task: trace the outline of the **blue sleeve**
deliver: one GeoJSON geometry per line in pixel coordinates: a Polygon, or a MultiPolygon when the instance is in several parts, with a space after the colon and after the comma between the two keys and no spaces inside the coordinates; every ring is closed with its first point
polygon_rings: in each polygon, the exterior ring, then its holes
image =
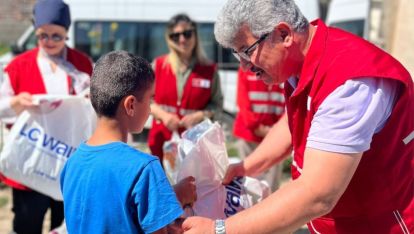
{"type": "Polygon", "coordinates": [[[65,164],[61,172],[61,174],[59,180],[60,185],[60,189],[63,195],[63,187],[64,181],[66,170],[66,164],[65,164]]]}
{"type": "Polygon", "coordinates": [[[132,193],[137,210],[137,220],[142,229],[146,233],[152,233],[166,226],[180,216],[183,212],[174,192],[158,160],[152,160],[143,170],[138,179],[133,189],[132,193]]]}

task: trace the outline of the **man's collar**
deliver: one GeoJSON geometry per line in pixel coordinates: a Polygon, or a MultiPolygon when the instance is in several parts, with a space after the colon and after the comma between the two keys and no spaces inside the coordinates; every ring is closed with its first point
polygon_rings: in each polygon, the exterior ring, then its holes
{"type": "Polygon", "coordinates": [[[317,19],[317,20],[311,22],[311,26],[312,25],[317,27],[313,37],[309,48],[305,57],[301,72],[299,78],[299,80],[295,94],[298,94],[304,90],[309,83],[311,83],[316,73],[326,48],[327,27],[322,20],[317,19]]]}

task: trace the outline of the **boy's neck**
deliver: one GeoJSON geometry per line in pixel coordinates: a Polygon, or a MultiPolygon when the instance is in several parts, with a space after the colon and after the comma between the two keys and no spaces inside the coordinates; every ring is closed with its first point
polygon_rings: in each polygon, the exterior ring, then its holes
{"type": "Polygon", "coordinates": [[[120,122],[116,119],[109,118],[105,117],[99,117],[97,122],[97,126],[95,131],[91,137],[87,142],[88,145],[101,145],[119,141],[126,143],[127,141],[128,132],[126,128],[120,124],[120,122]]]}

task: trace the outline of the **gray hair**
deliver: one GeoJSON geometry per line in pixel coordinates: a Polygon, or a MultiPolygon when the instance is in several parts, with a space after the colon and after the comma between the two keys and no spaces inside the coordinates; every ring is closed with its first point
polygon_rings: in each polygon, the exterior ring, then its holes
{"type": "Polygon", "coordinates": [[[259,37],[266,33],[270,33],[279,22],[285,22],[292,26],[293,30],[297,32],[305,32],[309,25],[308,21],[304,16],[296,5],[293,0],[228,0],[227,2],[219,14],[216,22],[214,31],[216,39],[221,45],[228,48],[232,47],[235,38],[241,27],[244,25],[248,26],[248,27],[254,36],[259,37]]]}

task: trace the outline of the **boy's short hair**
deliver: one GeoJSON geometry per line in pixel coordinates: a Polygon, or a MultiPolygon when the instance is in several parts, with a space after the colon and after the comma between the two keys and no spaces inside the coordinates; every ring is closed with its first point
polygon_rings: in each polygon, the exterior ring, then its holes
{"type": "Polygon", "coordinates": [[[149,89],[154,82],[154,73],[149,63],[144,59],[124,51],[114,51],[104,55],[96,62],[91,79],[90,96],[93,108],[94,108],[98,116],[115,117],[120,101],[125,97],[129,95],[134,95],[140,101],[141,101],[146,90],[149,89]]]}

